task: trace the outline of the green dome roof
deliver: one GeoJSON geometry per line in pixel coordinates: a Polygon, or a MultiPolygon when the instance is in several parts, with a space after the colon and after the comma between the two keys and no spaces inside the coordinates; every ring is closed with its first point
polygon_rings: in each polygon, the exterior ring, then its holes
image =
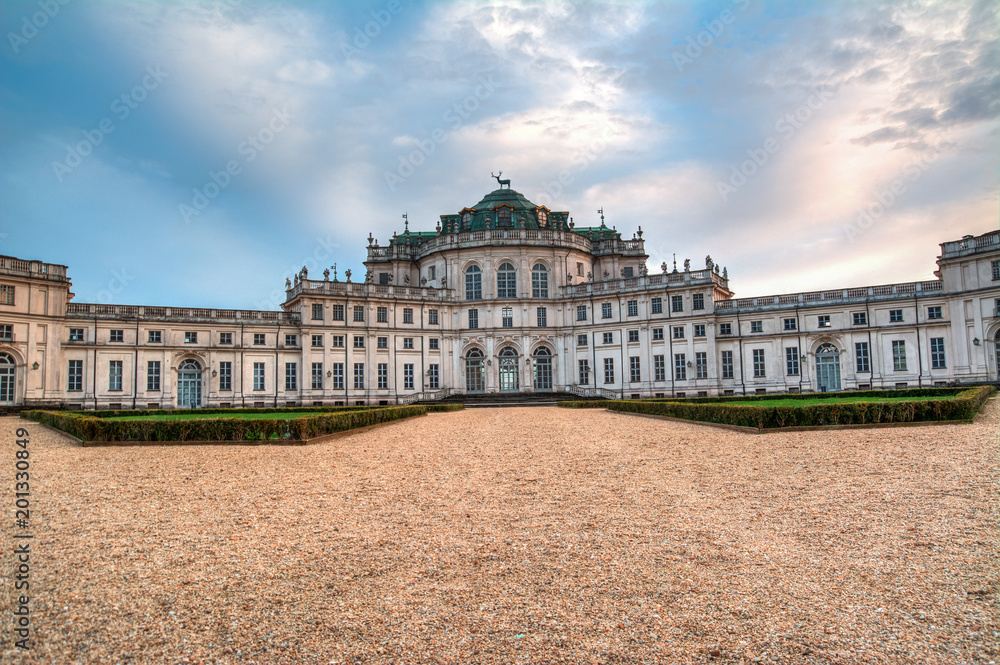
{"type": "Polygon", "coordinates": [[[473,206],[477,211],[490,210],[502,204],[507,204],[513,207],[515,212],[522,211],[529,211],[534,212],[539,206],[529,201],[520,193],[511,189],[500,188],[493,191],[486,195],[480,202],[473,206]]]}

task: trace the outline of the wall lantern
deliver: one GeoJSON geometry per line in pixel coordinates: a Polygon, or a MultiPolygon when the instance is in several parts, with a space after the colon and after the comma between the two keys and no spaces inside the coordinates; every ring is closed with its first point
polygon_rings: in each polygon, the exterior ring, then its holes
{"type": "Polygon", "coordinates": [[[217,371],[213,369],[212,372],[212,376],[215,377],[217,376],[217,371]]]}
{"type": "Polygon", "coordinates": [[[40,366],[38,362],[36,360],[32,365],[32,369],[34,370],[38,370],[40,366]]]}
{"type": "Polygon", "coordinates": [[[332,371],[328,370],[327,373],[327,377],[331,377],[332,375],[332,371]]]}
{"type": "Polygon", "coordinates": [[[973,345],[978,346],[980,345],[980,339],[977,337],[976,336],[973,340],[973,345]]]}

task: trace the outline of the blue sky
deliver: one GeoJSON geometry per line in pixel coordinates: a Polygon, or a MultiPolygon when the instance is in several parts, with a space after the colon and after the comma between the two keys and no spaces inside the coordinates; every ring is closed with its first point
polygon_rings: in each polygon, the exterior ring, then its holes
{"type": "Polygon", "coordinates": [[[315,273],[333,264],[361,275],[369,232],[385,243],[408,213],[411,230],[432,230],[440,214],[456,213],[496,187],[489,172],[502,169],[516,190],[554,210],[569,210],[578,226],[599,223],[597,208],[628,238],[641,224],[653,270],[675,254],[700,268],[707,255],[728,268],[737,297],[932,278],[938,243],[998,228],[1000,30],[994,2],[763,2],[752,0],[653,3],[523,2],[101,2],[5,0],[0,6],[4,39],[0,52],[0,254],[69,265],[77,301],[277,309],[285,278],[306,264],[315,273]]]}

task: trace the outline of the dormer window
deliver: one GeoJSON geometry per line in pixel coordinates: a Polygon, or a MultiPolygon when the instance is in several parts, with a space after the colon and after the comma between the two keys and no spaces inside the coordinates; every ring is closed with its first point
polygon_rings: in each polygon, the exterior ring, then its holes
{"type": "Polygon", "coordinates": [[[497,228],[512,228],[512,209],[508,207],[504,206],[497,209],[497,228]]]}
{"type": "Polygon", "coordinates": [[[539,226],[543,228],[547,226],[547,211],[543,209],[539,209],[537,212],[537,217],[539,226]]]}
{"type": "Polygon", "coordinates": [[[471,213],[467,211],[462,213],[462,230],[465,231],[469,230],[471,226],[471,213]]]}

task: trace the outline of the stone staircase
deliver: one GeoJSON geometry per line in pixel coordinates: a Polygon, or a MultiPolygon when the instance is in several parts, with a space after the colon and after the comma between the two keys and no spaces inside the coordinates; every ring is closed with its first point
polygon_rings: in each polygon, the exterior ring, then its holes
{"type": "Polygon", "coordinates": [[[576,401],[601,398],[586,398],[567,392],[548,392],[530,393],[523,393],[455,394],[430,403],[440,404],[457,403],[462,404],[467,408],[523,407],[544,406],[556,406],[559,401],[576,401]]]}

